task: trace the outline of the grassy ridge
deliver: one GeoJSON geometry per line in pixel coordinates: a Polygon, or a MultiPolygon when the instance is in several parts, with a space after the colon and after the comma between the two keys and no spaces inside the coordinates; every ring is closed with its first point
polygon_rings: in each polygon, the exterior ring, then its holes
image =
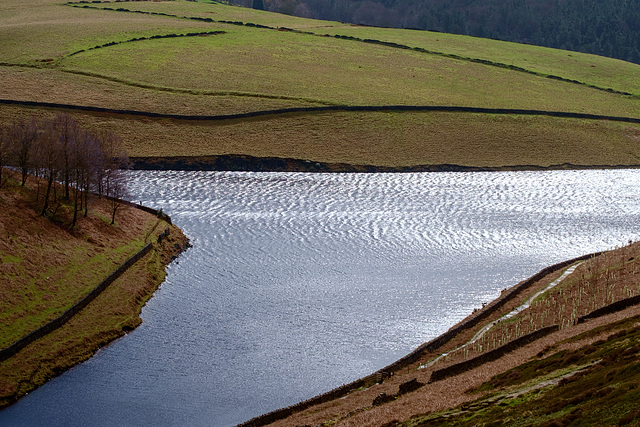
{"type": "Polygon", "coordinates": [[[370,39],[400,44],[414,48],[421,48],[429,51],[475,59],[486,60],[519,67],[545,75],[553,75],[606,88],[610,87],[616,90],[640,94],[640,83],[636,77],[638,70],[637,64],[576,52],[571,52],[535,46],[435,32],[368,27],[325,21],[319,21],[269,13],[251,9],[232,7],[222,4],[202,1],[186,9],[178,2],[130,2],[118,5],[107,3],[90,6],[98,8],[123,8],[137,12],[160,13],[176,17],[210,19],[216,23],[226,21],[255,24],[277,28],[286,28],[314,35],[345,36],[360,39],[370,39]]]}
{"type": "MultiPolygon", "coordinates": [[[[202,1],[142,1],[66,4],[52,0],[6,1],[0,7],[0,37],[11,42],[0,54],[1,98],[71,104],[175,114],[212,115],[322,105],[448,105],[472,107],[536,109],[640,118],[640,97],[606,92],[589,86],[640,95],[640,66],[606,58],[489,40],[418,31],[371,28],[297,18],[202,1]],[[549,79],[548,74],[582,84],[549,79]],[[365,43],[366,39],[403,46],[365,43]],[[223,33],[199,36],[194,33],[219,32],[223,33]],[[171,34],[181,37],[152,38],[171,34]]],[[[122,136],[131,156],[165,156],[242,154],[260,157],[286,157],[325,162],[395,166],[448,163],[470,166],[495,166],[571,164],[637,165],[640,154],[636,139],[640,126],[572,120],[485,116],[463,113],[457,115],[428,113],[324,113],[304,117],[299,115],[230,121],[225,123],[179,123],[164,119],[143,119],[102,114],[73,113],[79,120],[94,127],[111,128],[122,136]]],[[[33,108],[0,107],[0,121],[5,122],[33,113],[33,108]]]]}

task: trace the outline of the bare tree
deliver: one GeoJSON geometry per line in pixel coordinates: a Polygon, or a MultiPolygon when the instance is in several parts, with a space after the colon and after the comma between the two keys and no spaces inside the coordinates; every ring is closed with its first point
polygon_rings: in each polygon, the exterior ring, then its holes
{"type": "Polygon", "coordinates": [[[4,127],[0,127],[0,187],[3,185],[7,178],[7,173],[5,172],[3,179],[3,168],[8,165],[12,154],[12,146],[9,139],[9,128],[2,126],[4,127]]]}
{"type": "Polygon", "coordinates": [[[115,222],[116,213],[123,205],[120,200],[127,196],[126,176],[122,170],[113,170],[111,176],[109,190],[109,194],[108,194],[111,207],[112,217],[111,224],[113,225],[115,222]]]}
{"type": "Polygon", "coordinates": [[[62,164],[62,150],[54,121],[48,120],[42,123],[42,131],[39,138],[37,162],[43,170],[47,183],[41,215],[45,215],[49,205],[50,196],[62,164]]]}
{"type": "Polygon", "coordinates": [[[88,216],[88,207],[89,195],[92,189],[99,187],[99,178],[104,168],[104,153],[102,149],[101,139],[95,133],[86,132],[84,137],[85,157],[85,166],[83,187],[84,199],[84,216],[88,216]]]}
{"type": "Polygon", "coordinates": [[[117,135],[110,131],[105,131],[100,134],[100,139],[104,162],[101,172],[101,187],[98,193],[108,195],[111,206],[112,216],[111,224],[114,224],[117,211],[123,206],[120,200],[126,196],[127,192],[127,185],[126,177],[122,170],[129,168],[129,159],[120,139],[117,135]]]}
{"type": "Polygon", "coordinates": [[[71,227],[75,227],[77,220],[77,215],[81,207],[83,192],[87,185],[86,182],[89,180],[90,162],[89,158],[91,149],[92,137],[88,131],[82,129],[74,139],[71,148],[70,155],[70,169],[72,181],[73,203],[73,217],[71,227]]]}
{"type": "MultiPolygon", "coordinates": [[[[126,193],[126,176],[120,171],[128,166],[129,160],[120,140],[113,132],[105,131],[94,133],[80,127],[74,119],[67,114],[60,113],[53,119],[41,121],[32,120],[18,122],[6,128],[0,128],[0,184],[2,184],[2,166],[9,164],[18,166],[22,174],[22,185],[25,185],[30,170],[45,178],[46,186],[41,214],[45,216],[52,203],[62,204],[58,198],[56,181],[61,180],[64,187],[64,199],[72,202],[73,216],[71,227],[77,225],[78,213],[84,209],[84,216],[88,215],[90,193],[95,190],[101,195],[105,194],[113,199],[112,206],[112,225],[115,221],[116,213],[122,205],[120,200],[126,193]]],[[[41,192],[39,179],[36,200],[39,200],[41,192]]]]}
{"type": "Polygon", "coordinates": [[[55,127],[58,135],[60,148],[62,153],[61,176],[65,190],[65,198],[70,199],[70,188],[72,180],[72,169],[71,165],[73,155],[72,151],[76,144],[76,140],[80,134],[80,127],[76,120],[68,114],[64,113],[58,113],[55,118],[55,127]]]}
{"type": "Polygon", "coordinates": [[[129,165],[129,159],[125,150],[123,149],[121,140],[116,134],[110,131],[105,131],[99,134],[102,152],[103,160],[102,168],[98,171],[99,175],[99,183],[98,192],[101,196],[103,194],[110,195],[110,189],[112,177],[121,169],[128,169],[129,165]]]}
{"type": "Polygon", "coordinates": [[[10,126],[8,130],[9,142],[14,148],[16,164],[21,171],[22,182],[21,185],[24,186],[27,179],[29,170],[32,166],[33,162],[33,156],[38,135],[38,125],[35,119],[27,121],[21,121],[10,126]]]}

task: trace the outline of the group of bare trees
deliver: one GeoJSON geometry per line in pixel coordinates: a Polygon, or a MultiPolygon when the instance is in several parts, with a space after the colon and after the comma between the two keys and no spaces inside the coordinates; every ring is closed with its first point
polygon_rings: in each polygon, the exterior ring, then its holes
{"type": "Polygon", "coordinates": [[[54,215],[62,205],[70,205],[73,215],[71,226],[75,227],[79,212],[88,213],[89,193],[96,193],[100,196],[108,196],[112,204],[112,225],[115,221],[116,211],[120,205],[114,199],[122,198],[126,192],[126,181],[122,169],[128,165],[128,158],[117,135],[110,131],[91,131],[84,128],[70,115],[60,112],[55,117],[43,119],[33,118],[16,122],[8,126],[0,127],[0,187],[5,183],[8,173],[1,170],[5,166],[11,166],[19,172],[22,186],[24,186],[30,174],[37,177],[37,201],[41,202],[41,215],[54,215]]]}

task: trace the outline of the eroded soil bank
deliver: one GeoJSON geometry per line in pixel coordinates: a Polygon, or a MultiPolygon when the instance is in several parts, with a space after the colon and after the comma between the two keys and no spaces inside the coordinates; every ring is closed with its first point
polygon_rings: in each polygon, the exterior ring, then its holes
{"type": "Polygon", "coordinates": [[[291,158],[269,157],[258,157],[246,155],[214,155],[208,156],[141,157],[130,157],[132,169],[142,170],[220,171],[280,172],[351,173],[436,172],[470,172],[493,171],[568,170],[591,169],[630,169],[640,167],[637,165],[580,165],[567,163],[549,166],[527,165],[519,165],[496,167],[480,167],[445,164],[402,166],[397,167],[387,166],[318,162],[291,158]]]}

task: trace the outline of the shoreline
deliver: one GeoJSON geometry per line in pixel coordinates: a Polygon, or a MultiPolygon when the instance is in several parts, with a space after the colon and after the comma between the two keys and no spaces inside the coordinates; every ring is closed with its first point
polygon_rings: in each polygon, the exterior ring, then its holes
{"type": "Polygon", "coordinates": [[[359,389],[369,387],[376,383],[380,383],[404,368],[414,363],[427,353],[434,353],[465,330],[472,328],[480,322],[497,311],[507,303],[518,296],[540,280],[577,262],[586,260],[600,255],[605,252],[596,252],[560,262],[544,268],[533,275],[517,283],[506,290],[500,296],[481,308],[476,310],[442,334],[419,346],[410,353],[387,366],[380,369],[369,375],[335,388],[327,392],[286,407],[269,412],[253,418],[237,425],[237,427],[259,427],[268,425],[285,419],[308,408],[337,399],[342,398],[359,389]]]}
{"type": "Polygon", "coordinates": [[[131,170],[186,171],[227,171],[250,172],[296,172],[319,173],[408,173],[431,172],[494,172],[517,171],[593,170],[614,169],[640,169],[640,164],[630,165],[579,165],[567,163],[546,166],[538,165],[518,165],[489,167],[446,164],[399,166],[364,165],[344,163],[319,162],[292,158],[270,157],[259,157],[247,155],[231,154],[224,155],[196,156],[180,156],[166,157],[162,156],[148,157],[130,157],[131,170]]]}
{"type": "MultiPolygon", "coordinates": [[[[571,259],[546,267],[531,277],[503,291],[500,296],[481,309],[477,309],[442,335],[422,345],[399,361],[364,378],[291,406],[252,418],[238,426],[346,425],[415,426],[431,420],[439,420],[434,425],[464,425],[470,415],[477,418],[504,420],[504,405],[510,408],[511,416],[527,405],[533,408],[527,417],[536,421],[530,425],[542,425],[540,421],[549,421],[549,413],[556,413],[560,418],[564,407],[576,407],[591,417],[589,405],[579,407],[583,402],[574,401],[575,387],[571,383],[580,381],[581,390],[601,389],[607,392],[615,389],[619,381],[623,383],[637,381],[637,377],[626,368],[638,358],[620,359],[610,355],[610,363],[601,363],[614,346],[618,353],[631,354],[639,347],[633,347],[638,341],[625,337],[636,333],[640,318],[640,294],[625,290],[629,284],[637,288],[636,272],[640,243],[636,242],[626,246],[571,259]],[[533,304],[510,319],[520,316],[521,325],[531,322],[531,327],[519,334],[517,324],[510,321],[501,323],[499,319],[516,310],[533,295],[540,296],[543,291],[549,304],[533,304]],[[603,297],[604,292],[589,292],[589,299],[574,298],[568,311],[559,299],[582,294],[583,289],[624,287],[625,291],[603,297]],[[474,340],[481,325],[488,320],[495,325],[492,349],[490,338],[482,342],[474,340]],[[547,390],[534,400],[522,400],[518,397],[536,389],[547,390]],[[610,286],[606,281],[611,268],[617,271],[616,281],[610,286]],[[497,401],[506,402],[488,416],[482,409],[492,408],[497,401]],[[557,310],[557,316],[539,317],[550,310],[557,310]],[[424,365],[425,361],[438,360],[440,353],[446,356],[434,364],[424,365]],[[611,379],[612,374],[623,371],[624,375],[611,379]],[[538,400],[548,400],[550,404],[537,404],[538,400]],[[477,348],[462,349],[469,343],[477,348]],[[551,411],[547,410],[549,405],[555,405],[551,411]],[[610,342],[618,342],[609,349],[610,342]]],[[[622,411],[614,416],[614,425],[626,412],[622,411]]],[[[602,408],[609,407],[609,403],[599,402],[602,408]]],[[[629,393],[621,393],[625,402],[629,393]]]]}
{"type": "MultiPolygon", "coordinates": [[[[12,363],[19,363],[20,353],[25,351],[29,352],[32,347],[38,347],[31,355],[26,356],[28,364],[31,359],[43,359],[27,381],[20,381],[16,391],[7,393],[5,387],[0,387],[0,411],[13,405],[23,397],[44,385],[49,381],[76,366],[90,359],[100,350],[137,328],[142,322],[140,316],[142,309],[164,282],[164,277],[141,278],[144,274],[139,265],[125,273],[119,282],[134,280],[138,282],[140,290],[136,296],[137,303],[135,309],[136,313],[130,312],[129,317],[121,322],[120,327],[107,327],[97,333],[96,337],[92,336],[83,338],[78,342],[74,342],[67,351],[73,355],[71,359],[58,362],[52,359],[45,353],[38,355],[37,350],[47,346],[50,334],[54,340],[58,333],[54,331],[28,344],[1,362],[9,369],[12,363]]],[[[154,254],[149,256],[157,258],[163,264],[163,273],[170,263],[189,247],[188,239],[174,226],[169,226],[173,229],[172,238],[167,240],[168,244],[160,245],[151,249],[154,254]]],[[[92,303],[68,320],[72,328],[77,327],[77,323],[86,321],[91,314],[87,313],[92,303]]]]}
{"type": "MultiPolygon", "coordinates": [[[[120,212],[119,222],[137,223],[132,230],[127,229],[122,233],[147,232],[146,236],[132,235],[131,239],[144,237],[146,245],[132,256],[120,261],[107,272],[98,285],[92,288],[63,313],[32,330],[3,349],[0,364],[0,410],[10,406],[29,393],[70,369],[94,356],[96,352],[134,329],[142,323],[140,316],[143,307],[165,281],[167,266],[190,246],[188,239],[180,229],[171,223],[171,219],[160,211],[121,200],[122,204],[128,207],[125,220],[120,212]],[[155,222],[150,232],[145,227],[155,222]]],[[[66,241],[52,240],[61,246],[75,244],[73,239],[84,236],[91,246],[86,250],[94,250],[99,256],[104,247],[109,247],[109,237],[104,237],[94,223],[101,225],[107,198],[92,200],[92,213],[80,223],[74,235],[66,241]]],[[[66,233],[47,219],[42,219],[27,208],[28,219],[40,221],[33,226],[48,238],[55,239],[66,233]]],[[[122,225],[116,225],[116,229],[121,229],[122,225]]]]}

